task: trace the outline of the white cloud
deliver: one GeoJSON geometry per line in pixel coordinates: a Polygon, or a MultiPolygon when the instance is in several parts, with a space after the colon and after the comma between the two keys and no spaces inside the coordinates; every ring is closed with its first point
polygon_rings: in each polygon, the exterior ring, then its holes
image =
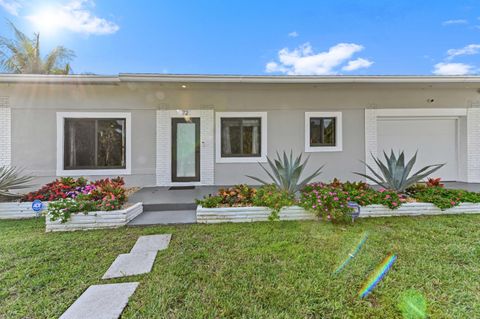
{"type": "MultiPolygon", "coordinates": [[[[292,75],[329,75],[338,73],[338,68],[345,63],[349,63],[354,61],[349,61],[353,55],[363,50],[363,46],[353,43],[340,43],[329,48],[328,51],[315,53],[309,43],[306,43],[291,51],[287,48],[281,49],[278,53],[278,62],[274,61],[267,63],[266,68],[266,72],[271,73],[277,72],[292,75]]],[[[370,66],[373,62],[365,60],[371,64],[366,66],[364,62],[358,62],[352,63],[357,66],[363,64],[362,68],[370,66]]],[[[348,70],[348,65],[346,70],[348,70]]]]}
{"type": "Polygon", "coordinates": [[[374,62],[366,59],[361,58],[357,58],[359,59],[349,61],[348,64],[343,67],[342,70],[347,71],[352,71],[363,68],[367,68],[371,66],[374,62]]]}
{"type": "Polygon", "coordinates": [[[95,16],[90,10],[95,4],[93,0],[73,0],[64,5],[60,5],[52,7],[28,16],[26,18],[36,25],[35,26],[41,29],[47,29],[47,31],[63,29],[78,33],[89,34],[102,35],[115,33],[119,30],[119,26],[115,23],[106,19],[95,16]]]}
{"type": "Polygon", "coordinates": [[[455,25],[464,24],[468,24],[468,21],[464,19],[455,19],[453,20],[449,20],[442,22],[442,25],[446,26],[449,25],[455,25]]]}
{"type": "Polygon", "coordinates": [[[16,16],[18,16],[20,10],[22,6],[18,1],[14,0],[0,0],[0,6],[10,14],[16,16]]]}
{"type": "Polygon", "coordinates": [[[473,66],[471,65],[466,64],[462,63],[443,63],[443,62],[434,65],[434,69],[433,73],[437,75],[464,75],[472,73],[473,66]]]}
{"type": "Polygon", "coordinates": [[[471,44],[459,49],[450,49],[447,51],[447,55],[448,55],[447,59],[452,59],[455,57],[463,55],[475,55],[480,53],[480,44],[471,44]]]}
{"type": "Polygon", "coordinates": [[[299,33],[295,31],[288,33],[288,36],[291,37],[298,37],[299,35],[299,33]]]}

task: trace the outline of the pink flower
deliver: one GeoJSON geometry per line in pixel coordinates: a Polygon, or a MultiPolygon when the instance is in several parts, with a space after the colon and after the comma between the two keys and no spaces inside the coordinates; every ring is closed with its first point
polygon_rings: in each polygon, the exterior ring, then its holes
{"type": "Polygon", "coordinates": [[[392,202],[392,205],[396,207],[397,206],[399,205],[395,202],[392,202]]]}
{"type": "Polygon", "coordinates": [[[340,199],[338,197],[334,197],[334,201],[338,201],[340,199]]]}
{"type": "Polygon", "coordinates": [[[455,205],[456,203],[453,201],[450,202],[451,205],[455,205]]]}
{"type": "Polygon", "coordinates": [[[313,204],[312,209],[316,209],[316,205],[314,205],[313,204]]]}
{"type": "Polygon", "coordinates": [[[385,197],[385,199],[390,199],[391,197],[391,196],[387,194],[385,197]]]}

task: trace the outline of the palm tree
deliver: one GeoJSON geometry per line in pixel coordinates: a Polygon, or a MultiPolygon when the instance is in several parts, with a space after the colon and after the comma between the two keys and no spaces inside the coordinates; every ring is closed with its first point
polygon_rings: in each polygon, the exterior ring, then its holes
{"type": "Polygon", "coordinates": [[[17,29],[13,23],[9,22],[14,34],[14,39],[9,39],[0,35],[0,68],[5,72],[19,74],[60,74],[65,75],[71,73],[71,68],[69,63],[75,56],[74,52],[62,46],[57,46],[48,54],[42,58],[40,51],[40,38],[38,33],[35,33],[33,38],[28,38],[24,33],[17,29]]]}

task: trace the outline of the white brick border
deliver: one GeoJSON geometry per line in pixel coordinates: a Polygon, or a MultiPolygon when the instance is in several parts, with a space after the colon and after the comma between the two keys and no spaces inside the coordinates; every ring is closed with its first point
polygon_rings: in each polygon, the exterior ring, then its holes
{"type": "Polygon", "coordinates": [[[178,110],[158,110],[156,115],[157,119],[157,124],[156,143],[157,147],[156,162],[156,180],[157,186],[170,186],[193,185],[214,185],[214,110],[187,110],[190,117],[200,117],[200,139],[201,143],[200,158],[200,182],[172,182],[171,177],[171,119],[184,117],[176,111],[178,110]]]}
{"type": "MultiPolygon", "coordinates": [[[[382,205],[369,205],[361,208],[360,218],[379,217],[437,215],[462,214],[480,214],[480,203],[462,203],[457,206],[442,211],[433,204],[429,203],[417,202],[419,203],[406,203],[401,205],[398,209],[394,210],[382,205]]],[[[246,222],[267,221],[271,211],[268,207],[236,207],[214,208],[204,208],[198,205],[197,210],[197,222],[206,224],[212,223],[237,222],[246,222]]],[[[298,206],[283,207],[279,214],[280,220],[319,220],[313,213],[309,212],[298,206]]]]}
{"type": "Polygon", "coordinates": [[[0,166],[10,166],[11,164],[12,141],[11,140],[11,119],[12,121],[11,113],[11,109],[9,106],[9,101],[8,97],[0,97],[0,166]]]}
{"type": "MultiPolygon", "coordinates": [[[[208,224],[213,223],[236,222],[234,223],[245,222],[268,221],[271,213],[271,209],[264,207],[236,207],[214,208],[204,208],[201,206],[197,206],[197,223],[203,223],[208,224]]],[[[318,219],[314,214],[304,210],[303,208],[296,206],[282,208],[279,213],[279,220],[314,220],[318,219]]]]}
{"type": "MultiPolygon", "coordinates": [[[[37,216],[36,212],[32,208],[32,202],[4,202],[0,204],[0,219],[20,219],[33,218],[37,216]]],[[[45,210],[48,206],[48,202],[43,202],[45,210]]]]}
{"type": "Polygon", "coordinates": [[[143,212],[143,203],[140,202],[121,210],[88,212],[87,214],[81,213],[74,214],[66,223],[63,223],[59,220],[51,221],[47,215],[46,219],[46,232],[70,231],[81,230],[116,228],[124,226],[133,219],[143,212]]]}

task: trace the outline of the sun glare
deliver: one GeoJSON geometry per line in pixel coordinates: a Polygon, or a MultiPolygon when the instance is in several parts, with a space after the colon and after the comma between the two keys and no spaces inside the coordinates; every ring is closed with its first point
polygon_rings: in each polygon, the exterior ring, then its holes
{"type": "Polygon", "coordinates": [[[52,35],[56,33],[59,29],[59,27],[62,23],[61,19],[63,19],[62,15],[56,10],[52,8],[44,8],[29,16],[28,18],[32,23],[36,31],[42,34],[47,35],[52,35]]]}

